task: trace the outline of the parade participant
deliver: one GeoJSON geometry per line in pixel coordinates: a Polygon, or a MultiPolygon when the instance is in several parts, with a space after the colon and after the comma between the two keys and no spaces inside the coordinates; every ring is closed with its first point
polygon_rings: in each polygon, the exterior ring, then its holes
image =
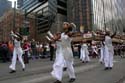
{"type": "MultiPolygon", "coordinates": [[[[73,65],[73,55],[71,45],[71,37],[70,39],[71,33],[69,32],[73,29],[72,28],[68,22],[64,22],[63,26],[64,32],[61,34],[61,38],[60,38],[62,50],[61,51],[63,52],[61,52],[64,58],[67,69],[67,71],[69,75],[70,79],[69,82],[74,82],[76,77],[75,76],[73,65]]],[[[58,73],[54,74],[56,73],[52,73],[52,76],[55,76],[57,74],[57,76],[61,77],[60,78],[59,80],[56,76],[57,81],[53,82],[56,83],[61,83],[62,79],[63,67],[60,67],[60,69],[54,71],[60,71],[60,73],[58,73]]],[[[64,63],[64,61],[61,62],[64,63]]]]}
{"type": "Polygon", "coordinates": [[[25,65],[23,61],[22,56],[23,52],[21,46],[21,41],[22,37],[17,33],[13,33],[11,30],[11,35],[14,42],[14,48],[13,52],[12,63],[9,67],[11,69],[10,73],[15,73],[16,71],[16,67],[15,69],[17,58],[17,56],[22,66],[22,70],[24,71],[25,69],[25,65]]]}
{"type": "Polygon", "coordinates": [[[66,22],[64,22],[63,27],[64,31],[61,35],[62,47],[63,51],[62,49],[63,53],[63,54],[65,61],[65,62],[67,69],[70,79],[69,82],[74,82],[75,80],[75,75],[73,65],[73,54],[71,46],[71,43],[72,39],[70,38],[72,34],[71,35],[72,28],[70,24],[66,22]]]}
{"type": "Polygon", "coordinates": [[[56,42],[56,56],[55,61],[53,67],[53,71],[51,73],[53,77],[57,79],[58,80],[54,83],[61,83],[63,71],[64,63],[64,58],[62,54],[62,48],[61,41],[59,40],[61,36],[59,35],[61,34],[56,34],[56,38],[55,36],[56,42]]]}
{"type": "Polygon", "coordinates": [[[81,54],[80,58],[84,64],[84,62],[89,62],[90,61],[89,54],[88,47],[85,41],[83,41],[83,43],[81,47],[81,54]]]}
{"type": "Polygon", "coordinates": [[[112,69],[113,65],[113,61],[114,49],[112,43],[112,39],[115,35],[117,33],[115,33],[111,36],[110,37],[110,32],[108,30],[105,35],[105,54],[104,55],[106,56],[104,56],[105,70],[112,69]]]}
{"type": "Polygon", "coordinates": [[[98,51],[95,41],[92,41],[92,57],[95,58],[98,56],[98,51]]]}
{"type": "Polygon", "coordinates": [[[104,63],[104,42],[102,40],[100,50],[100,61],[99,59],[100,63],[104,63]]]}

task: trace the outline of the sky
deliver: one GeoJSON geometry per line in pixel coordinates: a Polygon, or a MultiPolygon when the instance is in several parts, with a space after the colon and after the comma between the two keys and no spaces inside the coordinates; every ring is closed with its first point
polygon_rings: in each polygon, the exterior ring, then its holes
{"type": "Polygon", "coordinates": [[[12,7],[14,7],[14,1],[18,1],[16,0],[9,0],[7,1],[12,1],[12,7]]]}

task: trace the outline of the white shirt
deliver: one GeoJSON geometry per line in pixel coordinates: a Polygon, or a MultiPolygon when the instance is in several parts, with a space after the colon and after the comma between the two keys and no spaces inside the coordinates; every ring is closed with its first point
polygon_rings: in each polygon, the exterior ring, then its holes
{"type": "Polygon", "coordinates": [[[14,40],[14,45],[16,48],[20,48],[21,46],[20,42],[21,44],[21,42],[15,39],[14,40]]]}
{"type": "Polygon", "coordinates": [[[105,45],[108,46],[112,46],[112,40],[110,36],[105,36],[105,45]]]}
{"type": "Polygon", "coordinates": [[[73,55],[71,47],[71,38],[67,35],[64,33],[62,33],[61,36],[62,47],[63,55],[65,60],[73,61],[73,55]]]}

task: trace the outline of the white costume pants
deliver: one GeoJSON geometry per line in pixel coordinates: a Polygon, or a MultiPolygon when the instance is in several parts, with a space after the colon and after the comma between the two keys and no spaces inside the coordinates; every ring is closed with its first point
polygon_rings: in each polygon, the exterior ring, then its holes
{"type": "Polygon", "coordinates": [[[65,63],[66,61],[67,71],[68,73],[70,78],[76,78],[75,75],[73,64],[73,62],[69,61],[66,60],[65,63]]]}
{"type": "MultiPolygon", "coordinates": [[[[62,81],[63,73],[63,72],[64,62],[63,63],[62,65],[60,65],[54,64],[53,67],[53,71],[51,73],[53,77],[60,81],[62,81]]],[[[67,61],[65,59],[65,65],[66,65],[68,74],[70,78],[75,78],[75,75],[73,66],[73,62],[67,61]]],[[[64,60],[61,60],[63,61],[64,61],[64,60]]],[[[57,61],[57,63],[58,63],[58,62],[57,61]]]]}
{"type": "Polygon", "coordinates": [[[12,60],[12,63],[9,68],[13,70],[16,70],[16,66],[17,56],[18,58],[18,59],[20,62],[22,66],[22,68],[25,68],[25,65],[23,61],[22,56],[23,53],[22,48],[14,48],[12,60]]]}
{"type": "Polygon", "coordinates": [[[104,48],[101,48],[100,51],[100,60],[99,61],[103,63],[104,61],[104,48]]]}
{"type": "Polygon", "coordinates": [[[68,67],[66,65],[66,61],[64,59],[64,68],[68,67]]]}
{"type": "Polygon", "coordinates": [[[53,77],[60,81],[62,80],[62,75],[63,77],[62,73],[63,74],[64,60],[64,59],[61,53],[56,53],[56,57],[53,67],[53,71],[51,73],[53,77]]]}
{"type": "Polygon", "coordinates": [[[104,59],[105,67],[113,67],[113,52],[109,51],[109,48],[105,47],[105,55],[104,59]]]}
{"type": "Polygon", "coordinates": [[[80,59],[83,61],[90,61],[89,55],[88,54],[90,53],[86,52],[88,51],[82,50],[81,51],[80,59]]]}

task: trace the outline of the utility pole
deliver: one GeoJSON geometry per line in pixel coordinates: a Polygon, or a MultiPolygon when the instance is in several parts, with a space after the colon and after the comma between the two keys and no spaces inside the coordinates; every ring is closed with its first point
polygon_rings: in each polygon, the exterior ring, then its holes
{"type": "Polygon", "coordinates": [[[13,32],[15,29],[15,24],[16,12],[16,1],[14,1],[14,5],[13,12],[13,32]]]}

